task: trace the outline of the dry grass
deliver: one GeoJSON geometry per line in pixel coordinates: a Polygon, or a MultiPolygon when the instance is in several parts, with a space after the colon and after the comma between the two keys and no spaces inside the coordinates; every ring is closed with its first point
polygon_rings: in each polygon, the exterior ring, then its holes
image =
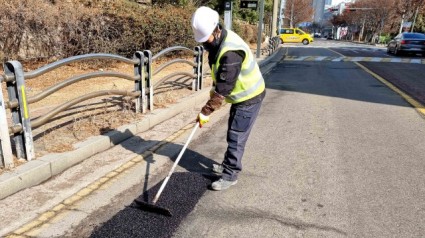
{"type": "MultiPolygon", "coordinates": [[[[135,106],[133,101],[124,100],[121,96],[113,96],[109,97],[101,97],[85,101],[57,115],[48,123],[37,128],[33,129],[34,145],[37,158],[46,154],[70,151],[74,149],[73,144],[84,140],[92,136],[100,135],[126,124],[143,119],[144,115],[139,113],[135,113],[135,106]]],[[[95,91],[112,89],[133,90],[135,82],[117,78],[96,78],[78,82],[68,86],[38,102],[29,105],[32,120],[47,113],[59,105],[82,95],[95,91]]],[[[26,81],[28,97],[34,96],[46,89],[64,80],[74,76],[98,70],[120,72],[131,75],[133,74],[133,66],[115,62],[100,67],[93,67],[88,64],[75,64],[62,67],[37,78],[26,81]]],[[[154,108],[164,108],[193,93],[187,80],[169,80],[154,90],[154,108]]],[[[154,81],[176,71],[191,71],[190,66],[177,64],[167,68],[154,77],[154,81]]],[[[40,63],[29,67],[24,65],[25,71],[30,71],[44,65],[40,63]]],[[[159,62],[153,65],[154,69],[164,62],[159,62]]],[[[5,98],[7,94],[3,84],[3,91],[5,98]]],[[[205,86],[212,85],[208,82],[204,82],[205,86]]]]}

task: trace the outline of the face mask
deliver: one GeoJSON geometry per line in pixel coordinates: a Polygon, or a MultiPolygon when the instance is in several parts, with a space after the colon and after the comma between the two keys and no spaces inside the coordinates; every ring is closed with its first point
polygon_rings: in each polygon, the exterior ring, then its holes
{"type": "Polygon", "coordinates": [[[211,43],[207,42],[202,43],[203,46],[206,51],[210,51],[218,48],[219,44],[219,42],[218,37],[217,39],[215,35],[214,37],[214,39],[211,43]]]}

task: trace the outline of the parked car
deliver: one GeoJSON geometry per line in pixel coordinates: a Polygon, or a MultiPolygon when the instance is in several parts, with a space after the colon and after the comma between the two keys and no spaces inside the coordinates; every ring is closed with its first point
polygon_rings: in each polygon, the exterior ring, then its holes
{"type": "Polygon", "coordinates": [[[307,45],[312,42],[313,42],[313,37],[309,34],[305,33],[305,32],[298,28],[284,28],[280,30],[280,34],[279,36],[281,40],[281,43],[304,43],[302,44],[307,45]]]}
{"type": "Polygon", "coordinates": [[[405,32],[398,35],[388,43],[387,47],[387,51],[388,53],[392,53],[396,55],[399,55],[403,53],[412,53],[414,54],[419,53],[423,55],[421,56],[425,56],[425,35],[421,33],[411,33],[405,32]]]}

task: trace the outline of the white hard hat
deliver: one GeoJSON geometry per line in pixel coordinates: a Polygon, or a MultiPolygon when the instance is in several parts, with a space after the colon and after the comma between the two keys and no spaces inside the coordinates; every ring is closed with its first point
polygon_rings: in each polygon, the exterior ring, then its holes
{"type": "Polygon", "coordinates": [[[208,7],[203,6],[198,8],[192,16],[191,23],[194,34],[194,37],[197,42],[203,42],[207,41],[209,37],[213,32],[219,22],[219,16],[218,12],[217,12],[212,9],[208,7]]]}

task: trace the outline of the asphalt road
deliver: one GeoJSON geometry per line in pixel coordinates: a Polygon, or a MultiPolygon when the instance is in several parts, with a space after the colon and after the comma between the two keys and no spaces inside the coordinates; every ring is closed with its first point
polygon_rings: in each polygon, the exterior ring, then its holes
{"type": "MultiPolygon", "coordinates": [[[[109,213],[109,218],[92,232],[91,237],[311,237],[423,237],[425,233],[425,160],[425,119],[399,95],[387,87],[353,62],[297,62],[281,60],[267,77],[267,95],[247,145],[243,163],[244,168],[239,178],[238,184],[228,190],[219,192],[207,190],[212,178],[201,176],[208,173],[208,167],[221,161],[226,145],[225,134],[227,126],[226,108],[212,115],[214,121],[200,131],[191,144],[163,197],[163,205],[171,209],[175,216],[168,218],[142,213],[130,205],[119,211],[109,213]]],[[[314,47],[288,47],[287,55],[300,56],[316,55],[327,56],[337,56],[343,53],[343,47],[325,42],[323,49],[318,42],[314,47]]],[[[387,63],[378,63],[367,66],[394,76],[402,68],[414,73],[410,81],[419,80],[424,69],[422,65],[402,65],[392,66],[387,63]]],[[[76,226],[77,231],[87,224],[76,226]]],[[[372,51],[358,50],[359,54],[372,51]]],[[[381,50],[376,50],[375,54],[382,54],[381,50]]],[[[126,201],[134,199],[134,193],[126,201]]],[[[361,49],[358,45],[348,46],[361,49]]]]}
{"type": "MultiPolygon", "coordinates": [[[[424,105],[425,105],[425,80],[423,79],[425,74],[425,64],[399,63],[395,63],[359,62],[363,65],[386,80],[393,84],[407,94],[424,105]]],[[[359,47],[357,44],[353,46],[331,47],[329,49],[342,55],[350,57],[384,57],[404,59],[425,59],[420,55],[407,54],[400,56],[396,56],[387,52],[386,48],[370,46],[359,47]]]]}

